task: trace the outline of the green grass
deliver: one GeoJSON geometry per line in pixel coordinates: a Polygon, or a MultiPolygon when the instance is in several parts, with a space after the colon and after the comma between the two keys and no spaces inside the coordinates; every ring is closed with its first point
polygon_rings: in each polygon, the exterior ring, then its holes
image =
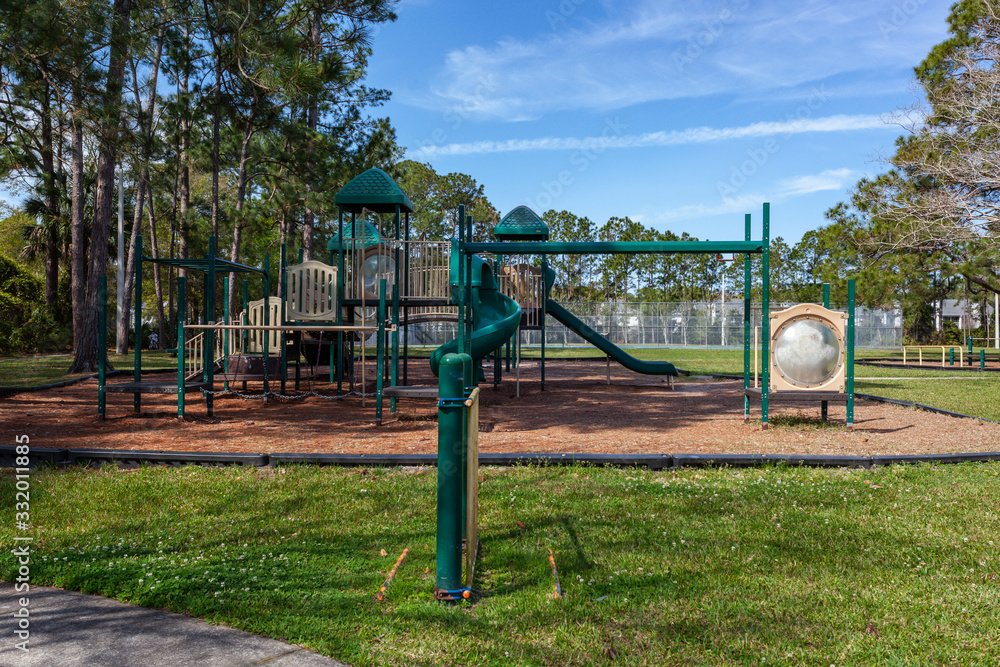
{"type": "MultiPolygon", "coordinates": [[[[996,493],[1000,464],[896,467],[865,471],[800,469],[641,471],[577,468],[485,469],[481,495],[482,551],[477,599],[452,606],[433,602],[435,470],[145,468],[137,471],[45,470],[31,475],[32,582],[103,594],[146,606],[167,608],[293,642],[356,665],[490,664],[583,665],[613,661],[628,665],[841,665],[994,664],[1000,639],[997,542],[1000,532],[996,493]],[[382,604],[372,597],[404,547],[412,548],[382,604]],[[565,597],[555,600],[547,548],[554,550],[565,597]]],[[[0,472],[0,502],[14,507],[13,477],[0,472]]],[[[10,581],[17,570],[8,549],[0,558],[0,576],[10,581]]],[[[0,540],[12,544],[13,510],[0,523],[0,540]]]]}
{"type": "MultiPolygon", "coordinates": [[[[55,383],[84,376],[89,374],[76,374],[70,375],[66,373],[74,357],[68,353],[63,355],[44,355],[27,357],[0,359],[0,386],[36,386],[55,383]]],[[[164,351],[142,351],[142,370],[177,370],[177,359],[169,355],[164,351]]],[[[108,360],[115,369],[131,371],[134,367],[134,359],[132,351],[126,355],[118,355],[109,351],[108,360]]]]}

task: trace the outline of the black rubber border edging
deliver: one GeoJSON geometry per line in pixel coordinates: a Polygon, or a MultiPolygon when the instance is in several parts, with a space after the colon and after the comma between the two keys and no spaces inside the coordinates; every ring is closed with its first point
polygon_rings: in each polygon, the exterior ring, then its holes
{"type": "MultiPolygon", "coordinates": [[[[69,386],[92,379],[99,378],[97,373],[51,384],[19,387],[21,386],[0,386],[0,399],[7,398],[22,393],[28,393],[69,386]]],[[[108,378],[116,377],[127,374],[131,375],[134,371],[122,369],[108,372],[106,376],[108,378]]],[[[141,371],[141,375],[172,372],[171,369],[149,369],[141,371]]]]}
{"type": "MultiPolygon", "coordinates": [[[[652,470],[692,467],[720,467],[741,468],[784,465],[823,468],[843,467],[852,468],[866,468],[896,464],[984,462],[1000,461],[1000,452],[969,452],[962,453],[919,455],[845,456],[758,454],[635,454],[537,453],[480,454],[480,465],[488,466],[551,465],[573,465],[578,464],[624,468],[642,467],[652,470]]],[[[63,467],[71,465],[114,465],[127,469],[150,465],[222,467],[227,466],[256,467],[272,467],[295,464],[350,467],[434,467],[438,461],[436,455],[366,455],[299,453],[221,453],[170,451],[82,449],[76,450],[31,447],[30,468],[48,465],[63,467]]],[[[0,467],[16,467],[16,446],[0,446],[0,467]]]]}
{"type": "Polygon", "coordinates": [[[867,400],[906,407],[913,408],[957,418],[976,419],[983,422],[994,423],[1000,423],[1000,422],[970,415],[948,411],[930,406],[900,399],[894,399],[872,395],[859,393],[855,392],[855,398],[867,400]]]}

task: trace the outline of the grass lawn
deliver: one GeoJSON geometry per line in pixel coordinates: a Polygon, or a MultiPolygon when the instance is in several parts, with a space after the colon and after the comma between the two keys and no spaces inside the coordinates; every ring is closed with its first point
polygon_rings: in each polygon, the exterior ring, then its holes
{"type": "MultiPolygon", "coordinates": [[[[88,375],[86,373],[67,375],[66,372],[73,360],[72,354],[44,355],[26,357],[0,359],[0,386],[36,386],[56,383],[88,375]]],[[[177,358],[169,355],[164,351],[142,351],[142,370],[177,370],[177,358]]],[[[132,351],[126,355],[117,355],[109,350],[108,359],[114,369],[131,371],[134,367],[134,359],[132,351]]]]}
{"type": "MultiPolygon", "coordinates": [[[[998,561],[1000,464],[848,470],[793,469],[644,471],[582,468],[482,469],[482,552],[477,599],[452,606],[433,602],[436,470],[146,468],[135,471],[70,469],[31,473],[32,583],[54,585],[186,613],[303,645],[354,665],[509,664],[574,666],[612,661],[634,665],[839,665],[995,664],[1000,644],[998,561]],[[383,579],[405,546],[411,549],[382,603],[372,601],[383,579]],[[554,552],[565,597],[555,600],[547,548],[554,552]]],[[[1,471],[0,502],[13,509],[15,489],[11,471],[1,471]]],[[[0,558],[0,577],[11,581],[17,568],[8,549],[0,558]]],[[[0,524],[0,539],[12,544],[14,510],[0,524]]]]}

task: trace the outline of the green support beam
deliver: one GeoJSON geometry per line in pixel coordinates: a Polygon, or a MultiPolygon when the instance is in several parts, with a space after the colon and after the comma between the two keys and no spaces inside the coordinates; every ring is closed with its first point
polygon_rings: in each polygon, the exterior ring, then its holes
{"type": "Polygon", "coordinates": [[[98,400],[98,419],[102,421],[105,419],[106,407],[106,395],[105,391],[107,367],[107,325],[106,316],[107,294],[107,276],[100,276],[98,290],[98,400]]]}
{"type": "Polygon", "coordinates": [[[766,247],[765,241],[723,241],[717,242],[705,241],[655,242],[490,242],[465,243],[464,251],[471,254],[479,253],[544,255],[553,254],[631,254],[650,253],[699,254],[710,253],[742,253],[761,254],[766,247]]]}
{"type": "MultiPolygon", "coordinates": [[[[134,357],[133,380],[136,384],[141,382],[142,312],[142,261],[135,261],[134,293],[134,357]]],[[[134,411],[137,415],[141,410],[141,393],[135,392],[133,396],[134,411]]],[[[143,240],[141,234],[136,236],[136,258],[142,258],[143,240]]]]}

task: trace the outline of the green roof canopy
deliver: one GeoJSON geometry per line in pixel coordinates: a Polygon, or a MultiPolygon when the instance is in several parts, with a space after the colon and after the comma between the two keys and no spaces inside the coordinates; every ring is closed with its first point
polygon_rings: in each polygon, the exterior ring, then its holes
{"type": "Polygon", "coordinates": [[[335,196],[335,203],[348,212],[360,213],[364,208],[379,213],[395,213],[397,205],[404,212],[413,212],[413,204],[409,198],[386,172],[377,168],[372,168],[358,175],[345,185],[335,196]]]}
{"type": "MultiPolygon", "coordinates": [[[[378,231],[368,220],[360,220],[355,223],[363,226],[360,237],[363,241],[364,248],[379,244],[380,236],[378,231]]],[[[350,221],[344,221],[344,239],[349,241],[355,238],[353,226],[350,221]]],[[[327,246],[328,250],[333,250],[337,248],[340,239],[339,232],[335,231],[327,246]]]]}
{"type": "Polygon", "coordinates": [[[528,241],[547,240],[549,236],[549,229],[539,216],[527,206],[521,205],[510,211],[493,230],[494,236],[499,240],[528,241]]]}

